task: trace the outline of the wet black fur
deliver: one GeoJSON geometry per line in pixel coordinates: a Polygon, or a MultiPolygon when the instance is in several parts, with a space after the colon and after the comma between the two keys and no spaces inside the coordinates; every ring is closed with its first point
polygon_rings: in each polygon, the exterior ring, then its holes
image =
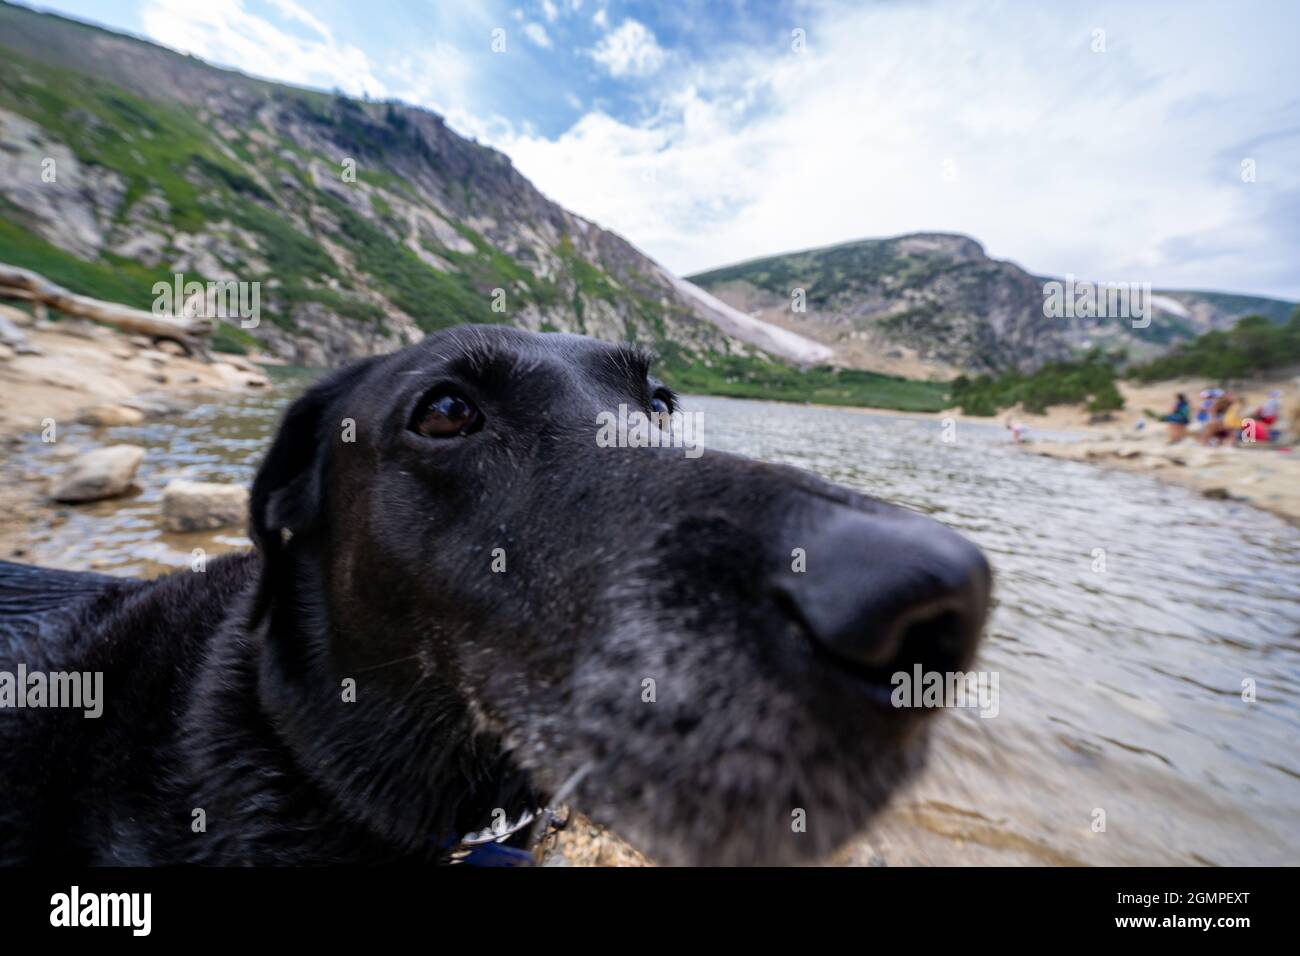
{"type": "Polygon", "coordinates": [[[147,582],[0,563],[0,670],[103,671],[104,716],[87,720],[78,710],[0,710],[0,862],[303,864],[437,860],[446,840],[538,803],[570,779],[578,781],[570,802],[667,863],[789,862],[819,858],[855,834],[921,758],[924,741],[911,722],[881,718],[860,705],[846,676],[824,662],[774,597],[769,583],[787,568],[792,547],[816,547],[819,528],[849,510],[872,521],[933,523],[795,471],[711,451],[692,461],[678,449],[601,448],[594,442],[596,413],[623,404],[645,410],[653,388],[639,355],[584,338],[467,326],[337,372],[292,405],[253,485],[250,511],[256,550],[147,582]],[[446,382],[466,392],[483,410],[484,428],[463,438],[429,439],[407,427],[421,397],[446,382]],[[507,572],[491,572],[494,548],[505,549],[507,572]],[[807,813],[807,832],[792,832],[793,809],[807,813]],[[343,680],[356,680],[356,702],[344,702],[343,680]],[[656,702],[642,699],[647,677],[656,683],[656,702]],[[342,440],[348,419],[355,421],[356,442],[342,440]],[[195,833],[195,810],[203,810],[207,828],[195,833]]]}

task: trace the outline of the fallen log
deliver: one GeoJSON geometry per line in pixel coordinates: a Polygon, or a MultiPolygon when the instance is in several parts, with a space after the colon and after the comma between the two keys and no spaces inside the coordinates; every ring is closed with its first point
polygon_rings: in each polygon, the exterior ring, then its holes
{"type": "Polygon", "coordinates": [[[204,357],[208,355],[207,341],[213,331],[213,321],[207,317],[161,315],[73,293],[32,271],[0,262],[0,296],[31,301],[55,309],[64,314],[106,324],[127,332],[178,342],[189,354],[204,357]]]}

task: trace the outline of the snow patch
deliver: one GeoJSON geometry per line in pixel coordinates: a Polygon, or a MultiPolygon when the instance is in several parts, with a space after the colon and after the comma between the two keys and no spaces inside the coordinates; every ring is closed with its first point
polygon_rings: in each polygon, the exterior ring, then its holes
{"type": "Polygon", "coordinates": [[[1191,314],[1187,307],[1177,300],[1168,296],[1160,295],[1152,295],[1150,298],[1150,303],[1162,311],[1170,313],[1183,318],[1189,318],[1191,314]]]}
{"type": "Polygon", "coordinates": [[[694,284],[661,268],[661,272],[673,285],[677,291],[691,301],[698,311],[729,335],[749,343],[775,355],[803,364],[816,364],[830,361],[834,353],[830,348],[818,342],[735,309],[694,284]]]}

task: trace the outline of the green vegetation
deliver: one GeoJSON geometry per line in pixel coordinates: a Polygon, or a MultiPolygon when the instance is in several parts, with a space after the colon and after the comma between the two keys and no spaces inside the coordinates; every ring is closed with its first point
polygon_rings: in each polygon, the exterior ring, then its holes
{"type": "Polygon", "coordinates": [[[1125,403],[1115,383],[1114,362],[1116,358],[1095,350],[1080,361],[1050,363],[1031,373],[1009,372],[996,377],[984,375],[972,379],[962,376],[951,382],[951,399],[966,415],[993,416],[1002,408],[1021,404],[1027,412],[1041,413],[1053,405],[1085,403],[1089,411],[1101,413],[1122,409],[1125,403]]]}
{"type": "Polygon", "coordinates": [[[259,253],[267,261],[269,277],[275,277],[288,284],[328,277],[337,278],[341,275],[336,265],[318,242],[300,232],[283,217],[251,203],[231,203],[228,208],[212,208],[210,212],[214,220],[226,215],[237,225],[260,236],[259,253]]]}
{"type": "Polygon", "coordinates": [[[423,330],[430,331],[468,322],[493,322],[504,317],[491,311],[489,298],[479,291],[468,276],[441,272],[429,266],[407,247],[389,236],[337,198],[323,194],[319,198],[337,217],[343,234],[360,270],[374,277],[378,290],[396,306],[409,314],[423,330]]]}
{"type": "Polygon", "coordinates": [[[482,235],[464,224],[451,222],[452,227],[474,247],[475,253],[457,252],[444,247],[431,250],[456,266],[468,276],[474,288],[485,296],[498,288],[507,290],[508,312],[518,301],[535,304],[543,308],[551,307],[558,300],[558,289],[554,283],[540,279],[524,264],[496,248],[482,235]]]}
{"type": "Polygon", "coordinates": [[[245,354],[251,350],[261,350],[265,348],[261,341],[241,327],[222,320],[216,320],[211,343],[212,351],[239,354],[245,354]]]}
{"type": "Polygon", "coordinates": [[[152,291],[154,281],[171,280],[171,274],[163,268],[152,270],[132,261],[113,257],[105,262],[86,261],[45,241],[11,219],[20,219],[20,213],[0,199],[0,261],[35,271],[72,291],[144,309],[150,308],[154,298],[152,291]]]}
{"type": "Polygon", "coordinates": [[[1183,377],[1194,377],[1220,381],[1300,364],[1300,307],[1295,307],[1288,322],[1279,326],[1262,314],[1244,317],[1229,331],[1210,331],[1191,342],[1180,345],[1167,354],[1128,370],[1128,376],[1143,383],[1183,377]]]}
{"type": "Polygon", "coordinates": [[[938,411],[948,406],[948,387],[943,383],[912,380],[869,372],[820,366],[802,370],[777,362],[763,359],[716,355],[710,357],[709,364],[688,358],[673,346],[661,346],[660,373],[667,384],[681,391],[745,398],[779,400],[834,405],[864,406],[909,411],[938,411]]]}
{"type": "Polygon", "coordinates": [[[24,115],[66,144],[82,162],[115,170],[127,184],[122,213],[150,190],[159,191],[168,202],[170,223],[179,229],[196,230],[208,219],[192,174],[196,172],[244,195],[265,197],[265,192],[240,167],[217,148],[210,132],[192,113],[177,106],[144,100],[110,84],[94,83],[75,71],[37,63],[7,51],[0,61],[0,106],[24,115]]]}

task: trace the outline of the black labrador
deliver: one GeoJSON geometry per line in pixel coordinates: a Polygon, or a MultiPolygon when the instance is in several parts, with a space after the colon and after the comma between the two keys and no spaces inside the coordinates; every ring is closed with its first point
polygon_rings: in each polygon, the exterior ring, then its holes
{"type": "Polygon", "coordinates": [[[989,602],[990,569],[978,548],[937,522],[784,467],[711,451],[694,458],[668,443],[636,448],[596,441],[600,412],[672,413],[678,400],[654,378],[641,352],[576,336],[467,325],[333,373],[291,405],[252,487],[250,526],[256,550],[147,582],[0,564],[0,673],[102,674],[102,715],[65,707],[0,708],[0,861],[108,864],[317,864],[447,860],[464,836],[519,819],[557,795],[666,864],[751,864],[817,861],[856,834],[924,757],[924,711],[890,706],[891,675],[903,670],[959,671],[970,665],[989,602]]]}

